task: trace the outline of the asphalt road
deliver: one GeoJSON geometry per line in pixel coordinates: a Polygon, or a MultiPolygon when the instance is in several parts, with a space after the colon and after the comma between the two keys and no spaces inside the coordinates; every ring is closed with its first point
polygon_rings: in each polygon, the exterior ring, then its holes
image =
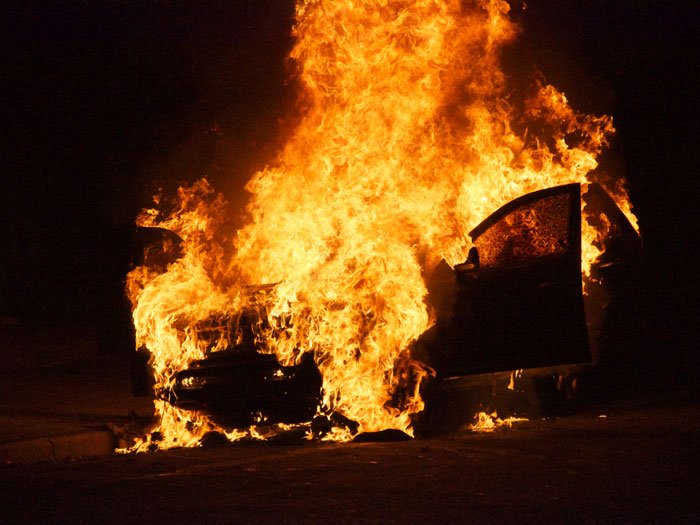
{"type": "Polygon", "coordinates": [[[71,462],[6,466],[0,470],[0,523],[93,522],[362,523],[466,523],[478,521],[493,523],[689,523],[700,520],[695,497],[698,491],[698,446],[700,442],[700,405],[695,391],[686,391],[594,407],[570,417],[529,420],[516,427],[483,435],[463,430],[438,438],[395,442],[334,444],[314,443],[288,445],[254,442],[71,462]]]}

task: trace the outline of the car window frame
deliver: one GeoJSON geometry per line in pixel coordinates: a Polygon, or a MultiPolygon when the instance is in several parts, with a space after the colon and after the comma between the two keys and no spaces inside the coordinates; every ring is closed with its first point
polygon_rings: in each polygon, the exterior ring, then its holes
{"type": "Polygon", "coordinates": [[[569,195],[569,215],[567,225],[567,249],[562,253],[549,254],[514,263],[483,267],[479,265],[458,265],[454,268],[460,272],[479,271],[487,271],[527,266],[549,260],[565,258],[577,258],[580,265],[581,253],[581,183],[571,183],[528,193],[508,202],[491,214],[473,229],[469,233],[474,245],[479,237],[511,213],[519,208],[528,206],[540,200],[559,195],[565,194],[569,195]]]}

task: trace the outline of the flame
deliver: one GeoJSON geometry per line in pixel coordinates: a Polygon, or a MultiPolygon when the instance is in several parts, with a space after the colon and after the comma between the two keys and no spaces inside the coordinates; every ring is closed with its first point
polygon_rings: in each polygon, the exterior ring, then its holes
{"type": "Polygon", "coordinates": [[[497,412],[488,413],[483,411],[478,413],[474,416],[474,422],[468,427],[472,432],[481,433],[488,433],[503,428],[512,428],[513,424],[516,423],[530,421],[526,418],[510,417],[503,419],[499,418],[497,412]]]}
{"type": "MultiPolygon", "coordinates": [[[[452,265],[464,261],[471,245],[467,233],[491,212],[523,193],[570,182],[585,183],[614,130],[611,117],[580,114],[571,108],[564,94],[545,82],[535,86],[527,100],[514,103],[499,61],[500,50],[519,33],[508,15],[508,5],[501,1],[421,0],[407,1],[311,0],[298,2],[293,32],[296,42],[290,54],[302,87],[299,102],[304,115],[273,165],[253,175],[246,188],[250,193],[249,224],[222,242],[222,201],[204,181],[181,191],[179,208],[163,218],[155,211],[140,217],[140,224],[164,226],[184,239],[184,256],[159,276],[139,267],[127,277],[138,341],[150,349],[158,388],[171,385],[175,373],[208,353],[224,347],[233,334],[223,333],[214,349],[198,339],[196,326],[214,316],[235,316],[249,301],[245,283],[275,283],[264,299],[267,317],[256,332],[257,341],[284,364],[295,363],[304,352],[311,351],[323,376],[322,413],[336,412],[358,423],[361,432],[395,428],[410,432],[411,416],[424,407],[416,389],[400,404],[391,398],[408,373],[430,373],[410,359],[408,348],[433,322],[424,301],[427,277],[442,258],[452,265]]],[[[184,412],[158,401],[159,447],[191,444],[216,426],[203,415],[184,412]]],[[[594,243],[598,231],[584,227],[584,274],[601,251],[594,243]]],[[[332,439],[348,439],[348,433],[336,430],[332,439]]]]}

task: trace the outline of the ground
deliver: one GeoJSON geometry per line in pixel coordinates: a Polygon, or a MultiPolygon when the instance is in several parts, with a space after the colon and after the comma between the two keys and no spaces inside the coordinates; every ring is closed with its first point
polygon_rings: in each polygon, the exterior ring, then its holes
{"type": "Polygon", "coordinates": [[[0,469],[0,504],[3,509],[2,523],[90,522],[127,522],[139,520],[217,522],[450,523],[482,520],[499,523],[511,522],[600,523],[696,522],[700,515],[694,499],[698,489],[698,444],[700,440],[700,408],[696,391],[685,388],[658,395],[596,405],[566,417],[534,419],[510,428],[482,435],[466,429],[431,439],[391,442],[337,444],[281,441],[276,443],[246,442],[156,453],[8,466],[0,469]]]}

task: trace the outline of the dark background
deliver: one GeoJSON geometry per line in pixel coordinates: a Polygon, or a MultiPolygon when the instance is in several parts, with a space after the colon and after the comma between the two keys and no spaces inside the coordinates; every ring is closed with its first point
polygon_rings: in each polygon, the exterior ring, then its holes
{"type": "MultiPolygon", "coordinates": [[[[27,326],[54,325],[88,327],[100,335],[102,349],[128,350],[122,343],[122,282],[129,263],[129,242],[136,214],[159,188],[172,191],[178,183],[206,176],[231,202],[234,216],[246,202],[243,186],[248,177],[270,159],[280,144],[284,120],[294,100],[294,81],[289,82],[284,58],[291,44],[293,1],[272,0],[251,2],[24,2],[0,8],[0,247],[0,313],[27,326]]],[[[643,366],[661,371],[667,382],[690,377],[698,361],[697,339],[698,187],[698,69],[700,10],[697,2],[599,0],[583,2],[532,1],[512,4],[525,32],[505,54],[510,72],[529,73],[536,67],[582,111],[613,114],[618,134],[606,161],[610,171],[625,173],[646,248],[639,294],[633,308],[643,366]]]]}

